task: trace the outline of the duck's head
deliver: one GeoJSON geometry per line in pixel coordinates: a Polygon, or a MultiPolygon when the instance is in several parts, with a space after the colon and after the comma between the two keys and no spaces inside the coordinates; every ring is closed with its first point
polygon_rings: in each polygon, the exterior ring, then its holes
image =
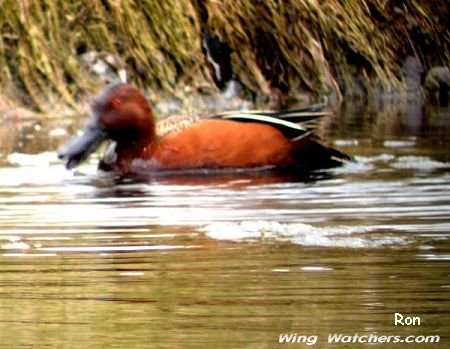
{"type": "Polygon", "coordinates": [[[155,135],[155,122],[151,108],[147,100],[141,91],[131,85],[120,83],[108,86],[98,94],[95,97],[91,105],[91,114],[82,134],[69,142],[58,152],[58,158],[66,160],[66,168],[71,169],[77,166],[99,147],[102,141],[109,138],[117,142],[118,146],[123,147],[129,146],[137,142],[144,141],[150,142],[155,135]]]}

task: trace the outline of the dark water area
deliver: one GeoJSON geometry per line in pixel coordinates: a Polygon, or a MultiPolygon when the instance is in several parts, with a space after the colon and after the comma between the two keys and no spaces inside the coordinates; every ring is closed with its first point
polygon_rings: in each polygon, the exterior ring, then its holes
{"type": "Polygon", "coordinates": [[[355,156],[357,161],[340,168],[299,177],[264,173],[206,176],[180,176],[148,178],[114,178],[97,174],[95,157],[75,172],[66,171],[56,157],[57,148],[75,132],[81,121],[66,119],[24,120],[2,115],[0,134],[0,347],[9,348],[335,348],[448,348],[450,339],[450,113],[449,108],[421,107],[411,102],[395,102],[375,107],[347,106],[340,114],[322,122],[320,132],[329,143],[355,156]],[[327,343],[331,334],[378,336],[377,342],[338,343],[327,343]],[[420,325],[394,325],[394,313],[420,318],[420,325]],[[279,343],[283,335],[296,335],[297,343],[279,343]],[[425,343],[426,336],[440,336],[440,343],[425,343]]]}

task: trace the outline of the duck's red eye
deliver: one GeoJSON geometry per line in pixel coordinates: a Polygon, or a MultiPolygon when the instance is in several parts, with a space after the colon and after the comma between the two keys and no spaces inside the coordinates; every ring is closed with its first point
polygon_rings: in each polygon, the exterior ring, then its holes
{"type": "Polygon", "coordinates": [[[113,100],[112,98],[111,104],[114,109],[118,109],[121,106],[122,102],[119,98],[114,98],[113,100]]]}

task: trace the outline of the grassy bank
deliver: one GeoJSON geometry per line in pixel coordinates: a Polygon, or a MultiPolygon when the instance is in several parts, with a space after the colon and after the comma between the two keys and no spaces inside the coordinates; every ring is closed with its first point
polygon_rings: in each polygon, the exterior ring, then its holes
{"type": "Polygon", "coordinates": [[[2,0],[0,12],[0,103],[7,105],[19,105],[39,111],[55,111],[55,107],[76,107],[79,99],[100,87],[103,83],[91,73],[81,58],[83,54],[94,51],[109,54],[117,58],[126,68],[130,81],[150,89],[176,95],[187,87],[212,86],[212,79],[200,46],[200,33],[203,29],[215,35],[230,46],[233,69],[236,77],[251,94],[269,95],[275,89],[286,95],[294,95],[305,91],[318,95],[327,94],[334,90],[351,91],[357,85],[364,90],[374,85],[402,89],[401,67],[407,55],[415,55],[426,68],[438,64],[449,65],[449,32],[446,24],[449,14],[447,1],[427,0],[387,1],[376,0],[356,1],[267,0],[263,1],[232,0],[228,1],[176,0],[158,1],[78,0],[74,1],[50,0],[2,0]]]}

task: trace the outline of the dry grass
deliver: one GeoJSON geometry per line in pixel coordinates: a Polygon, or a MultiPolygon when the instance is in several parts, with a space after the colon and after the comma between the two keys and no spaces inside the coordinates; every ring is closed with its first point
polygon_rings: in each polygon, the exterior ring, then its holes
{"type": "Polygon", "coordinates": [[[200,47],[200,34],[201,26],[214,33],[229,44],[233,51],[232,58],[236,76],[251,93],[269,95],[274,87],[291,96],[304,90],[319,95],[328,94],[339,86],[339,90],[351,89],[356,80],[366,88],[377,84],[387,88],[402,88],[400,69],[403,57],[409,54],[416,54],[426,66],[437,63],[449,64],[449,37],[446,21],[449,12],[446,1],[406,0],[401,7],[394,7],[394,1],[384,0],[355,1],[351,0],[272,0],[258,1],[238,0],[222,1],[166,0],[127,1],[115,0],[0,0],[0,94],[23,105],[41,111],[54,111],[55,106],[68,106],[76,108],[80,97],[99,88],[101,82],[93,77],[78,58],[81,51],[107,52],[121,57],[133,82],[151,89],[176,95],[185,88],[211,82],[200,47]],[[430,52],[412,32],[417,27],[440,46],[440,52],[430,52]],[[206,24],[199,21],[198,2],[205,2],[210,18],[206,24]]]}

